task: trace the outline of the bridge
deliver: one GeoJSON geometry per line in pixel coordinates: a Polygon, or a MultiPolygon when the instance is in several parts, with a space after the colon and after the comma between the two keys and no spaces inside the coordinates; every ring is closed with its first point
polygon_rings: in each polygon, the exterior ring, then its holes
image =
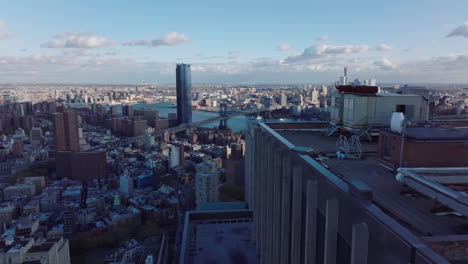
{"type": "MultiPolygon", "coordinates": [[[[179,126],[157,131],[153,135],[156,137],[160,137],[166,132],[170,134],[185,131],[188,129],[192,130],[198,127],[209,124],[230,119],[238,116],[256,114],[271,111],[279,108],[264,108],[262,109],[257,109],[246,111],[236,111],[228,113],[222,114],[219,116],[188,124],[183,124],[179,126]]],[[[227,123],[221,122],[220,127],[227,123]]]]}
{"type": "MultiPolygon", "coordinates": [[[[192,123],[188,124],[182,124],[178,126],[156,131],[151,135],[157,138],[163,137],[165,133],[172,134],[181,132],[188,131],[192,132],[195,128],[212,123],[216,122],[220,122],[220,127],[224,127],[227,126],[227,123],[223,121],[239,116],[245,115],[258,114],[263,112],[267,112],[279,109],[282,107],[273,107],[269,108],[255,109],[244,111],[236,111],[228,112],[226,107],[222,106],[220,110],[220,116],[215,117],[192,123]]],[[[143,142],[148,135],[139,135],[141,136],[121,138],[117,140],[106,144],[107,147],[114,147],[125,146],[130,144],[134,142],[143,142]]],[[[99,150],[103,146],[97,146],[84,151],[94,151],[99,150]]]]}

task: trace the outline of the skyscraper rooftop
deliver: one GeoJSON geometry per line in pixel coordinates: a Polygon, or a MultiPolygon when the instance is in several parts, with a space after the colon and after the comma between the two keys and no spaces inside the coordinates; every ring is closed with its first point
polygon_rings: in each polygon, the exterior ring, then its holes
{"type": "Polygon", "coordinates": [[[427,197],[416,190],[409,189],[396,179],[396,173],[380,163],[378,155],[378,144],[374,142],[362,142],[362,159],[342,159],[337,157],[337,137],[324,136],[324,123],[317,123],[285,124],[266,123],[252,126],[247,135],[246,182],[246,190],[249,207],[254,209],[254,223],[257,252],[266,263],[294,263],[314,261],[318,263],[333,259],[340,263],[351,258],[358,263],[405,263],[416,259],[415,263],[445,263],[461,259],[454,252],[458,250],[463,251],[468,218],[447,210],[438,211],[444,208],[433,199],[427,197]]]}

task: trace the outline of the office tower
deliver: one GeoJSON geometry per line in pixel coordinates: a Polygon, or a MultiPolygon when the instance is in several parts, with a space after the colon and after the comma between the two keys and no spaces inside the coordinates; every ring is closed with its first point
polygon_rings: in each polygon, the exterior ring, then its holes
{"type": "Polygon", "coordinates": [[[179,160],[180,156],[180,150],[178,146],[173,146],[171,147],[170,156],[170,162],[169,166],[172,168],[179,166],[180,162],[179,160]]]}
{"type": "Polygon", "coordinates": [[[318,96],[319,94],[317,89],[315,88],[314,88],[311,93],[311,102],[314,103],[318,101],[318,96]]]}
{"type": "Polygon", "coordinates": [[[75,152],[80,151],[79,139],[78,122],[78,113],[74,111],[66,111],[62,112],[58,112],[53,114],[54,125],[55,133],[56,147],[56,151],[73,151],[75,152]]]}
{"type": "Polygon", "coordinates": [[[123,116],[132,117],[133,117],[134,114],[133,105],[124,105],[123,104],[122,109],[123,116]]]}
{"type": "Polygon", "coordinates": [[[170,167],[173,168],[179,166],[183,167],[185,162],[185,152],[184,145],[180,145],[178,146],[173,146],[171,147],[170,158],[170,167]]]}
{"type": "Polygon", "coordinates": [[[67,208],[63,213],[64,229],[63,234],[65,238],[69,238],[72,235],[73,231],[73,226],[74,212],[71,210],[67,208]]]}
{"type": "Polygon", "coordinates": [[[235,186],[244,187],[244,168],[245,164],[243,154],[243,147],[241,143],[231,143],[231,153],[230,157],[224,161],[225,166],[226,178],[226,185],[231,186],[235,186]]]}
{"type": "Polygon", "coordinates": [[[347,69],[345,66],[344,71],[344,76],[341,76],[340,79],[339,84],[342,85],[348,85],[347,76],[347,69]]]}
{"type": "Polygon", "coordinates": [[[33,127],[30,132],[31,143],[36,146],[41,144],[43,135],[42,133],[42,129],[39,127],[33,127]]]}
{"type": "Polygon", "coordinates": [[[133,193],[134,187],[134,183],[133,178],[132,178],[128,175],[126,173],[122,175],[121,174],[119,181],[120,179],[120,184],[119,191],[128,195],[132,195],[133,193]]]}
{"type": "Polygon", "coordinates": [[[191,87],[191,72],[189,64],[178,64],[176,70],[176,81],[177,103],[177,118],[178,124],[191,123],[192,121],[192,110],[191,87]]]}
{"type": "Polygon", "coordinates": [[[280,100],[280,105],[284,107],[285,106],[287,106],[287,96],[283,93],[281,93],[280,100]]]}
{"type": "Polygon", "coordinates": [[[210,202],[219,202],[219,173],[216,160],[209,160],[202,163],[196,165],[196,181],[195,185],[196,191],[196,201],[198,210],[202,204],[210,202]]]}

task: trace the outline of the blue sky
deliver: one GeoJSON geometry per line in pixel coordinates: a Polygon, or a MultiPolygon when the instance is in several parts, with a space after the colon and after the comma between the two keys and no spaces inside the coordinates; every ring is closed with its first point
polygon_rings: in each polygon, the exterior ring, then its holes
{"type": "Polygon", "coordinates": [[[0,82],[125,83],[174,83],[174,64],[181,61],[192,64],[193,82],[238,83],[330,83],[339,78],[342,67],[348,66],[352,78],[376,78],[382,82],[468,82],[468,14],[468,2],[464,0],[456,1],[310,1],[152,1],[0,1],[0,82]]]}

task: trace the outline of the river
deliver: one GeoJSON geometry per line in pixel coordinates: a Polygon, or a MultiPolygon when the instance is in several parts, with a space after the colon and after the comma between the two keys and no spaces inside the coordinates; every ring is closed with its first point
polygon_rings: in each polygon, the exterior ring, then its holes
{"type": "MultiPolygon", "coordinates": [[[[168,102],[157,102],[159,103],[147,104],[134,104],[133,107],[135,109],[143,109],[141,108],[155,109],[159,111],[159,116],[167,119],[168,113],[176,113],[177,109],[172,103],[168,102]]],[[[252,121],[252,119],[246,116],[238,116],[232,118],[228,120],[228,127],[234,131],[238,132],[246,129],[249,121],[252,121]]],[[[201,111],[192,111],[192,121],[195,122],[205,120],[214,117],[218,116],[218,113],[201,111]]],[[[283,118],[281,119],[270,119],[267,121],[282,122],[301,122],[297,119],[287,118],[283,118]]],[[[217,122],[204,125],[201,127],[209,128],[213,128],[218,126],[220,122],[217,122]]],[[[89,107],[89,105],[83,104],[75,104],[70,107],[89,107]]],[[[118,111],[121,115],[121,105],[118,105],[118,111]]]]}

